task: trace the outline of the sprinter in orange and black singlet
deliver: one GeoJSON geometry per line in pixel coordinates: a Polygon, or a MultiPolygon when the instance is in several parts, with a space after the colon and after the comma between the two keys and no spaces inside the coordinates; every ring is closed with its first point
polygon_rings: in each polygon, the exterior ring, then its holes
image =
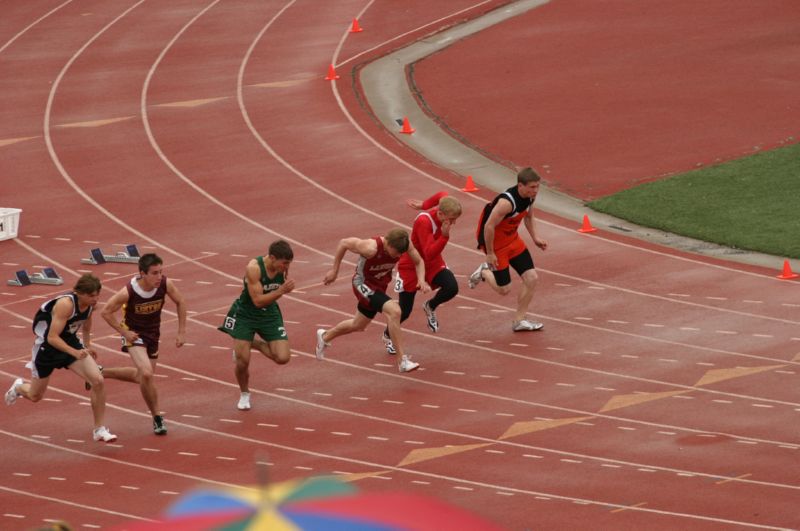
{"type": "Polygon", "coordinates": [[[513,267],[522,280],[522,289],[518,298],[517,308],[512,323],[512,330],[516,332],[540,330],[543,324],[527,318],[527,313],[538,279],[532,257],[524,241],[519,235],[519,226],[524,224],[535,245],[545,251],[548,242],[537,235],[533,211],[533,204],[538,193],[541,177],[531,168],[525,168],[518,173],[516,186],[510,187],[485,206],[481,214],[476,232],[478,247],[486,253],[486,260],[469,276],[469,287],[473,289],[482,282],[488,283],[493,290],[502,295],[509,294],[511,279],[509,267],[513,267]]]}

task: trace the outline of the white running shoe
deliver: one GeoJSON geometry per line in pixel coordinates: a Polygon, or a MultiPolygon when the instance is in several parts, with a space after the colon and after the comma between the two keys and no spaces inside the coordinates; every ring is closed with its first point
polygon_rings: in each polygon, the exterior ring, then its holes
{"type": "Polygon", "coordinates": [[[244,411],[251,409],[250,396],[250,392],[241,392],[239,400],[237,406],[238,409],[244,411]]]}
{"type": "Polygon", "coordinates": [[[543,323],[533,321],[525,320],[518,321],[514,321],[512,325],[513,332],[524,331],[535,331],[540,330],[544,327],[543,323]]]}
{"type": "Polygon", "coordinates": [[[471,274],[468,280],[468,285],[470,289],[476,288],[479,283],[483,281],[482,274],[484,270],[490,269],[489,264],[485,262],[480,264],[476,270],[471,274]]]}
{"type": "Polygon", "coordinates": [[[421,364],[411,361],[408,356],[403,356],[400,363],[399,368],[399,372],[403,373],[405,372],[409,372],[413,371],[418,368],[421,364]]]}
{"type": "Polygon", "coordinates": [[[387,353],[391,355],[396,355],[396,350],[391,339],[385,329],[382,336],[383,343],[384,342],[387,353]]]}
{"type": "Polygon", "coordinates": [[[430,308],[429,301],[426,301],[423,305],[423,309],[425,313],[427,321],[427,325],[433,333],[437,333],[439,326],[438,321],[434,310],[430,308]]]}
{"type": "Polygon", "coordinates": [[[93,431],[93,440],[99,442],[113,442],[117,440],[117,436],[112,434],[105,426],[101,426],[93,431]]]}
{"type": "Polygon", "coordinates": [[[315,353],[318,360],[324,360],[324,352],[326,347],[330,346],[330,343],[326,343],[323,338],[325,331],[324,329],[318,329],[316,333],[317,337],[316,348],[315,353]]]}
{"type": "Polygon", "coordinates": [[[15,403],[17,399],[20,395],[17,393],[16,388],[25,382],[22,378],[16,378],[12,385],[8,390],[5,395],[5,405],[9,406],[15,403]]]}

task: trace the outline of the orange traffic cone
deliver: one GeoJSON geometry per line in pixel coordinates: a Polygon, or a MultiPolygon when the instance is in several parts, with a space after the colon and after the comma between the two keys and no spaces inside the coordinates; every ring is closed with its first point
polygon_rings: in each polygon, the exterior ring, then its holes
{"type": "Polygon", "coordinates": [[[790,265],[789,260],[785,260],[783,267],[782,274],[777,276],[778,279],[786,280],[796,278],[800,276],[799,274],[793,273],[790,265]]]}
{"type": "Polygon", "coordinates": [[[352,22],[352,26],[349,33],[353,33],[362,32],[363,30],[360,26],[357,18],[354,18],[352,22]]]}
{"type": "Polygon", "coordinates": [[[593,232],[597,230],[597,229],[592,226],[589,220],[588,214],[583,216],[583,221],[582,226],[578,231],[578,232],[585,233],[593,232]]]}
{"type": "Polygon", "coordinates": [[[480,190],[475,186],[472,175],[468,175],[466,179],[466,182],[465,187],[461,189],[462,191],[467,192],[475,192],[480,190]]]}
{"type": "Polygon", "coordinates": [[[333,64],[330,64],[327,75],[324,80],[334,80],[339,79],[339,75],[336,74],[335,68],[333,64]]]}
{"type": "Polygon", "coordinates": [[[407,117],[404,117],[403,120],[402,128],[400,132],[403,134],[413,134],[415,131],[415,129],[411,128],[409,121],[407,117]]]}

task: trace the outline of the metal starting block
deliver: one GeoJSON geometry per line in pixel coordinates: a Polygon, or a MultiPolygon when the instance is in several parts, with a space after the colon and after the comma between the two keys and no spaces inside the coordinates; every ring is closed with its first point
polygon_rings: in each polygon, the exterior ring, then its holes
{"type": "Polygon", "coordinates": [[[34,273],[29,276],[26,270],[20,270],[15,273],[15,278],[7,281],[8,285],[17,286],[25,286],[33,284],[58,285],[63,285],[63,280],[57,272],[53,268],[47,267],[40,273],[34,273]]]}
{"type": "Polygon", "coordinates": [[[35,273],[30,276],[30,281],[35,284],[59,285],[63,285],[63,280],[57,272],[52,268],[48,267],[43,269],[41,273],[35,273]]]}
{"type": "Polygon", "coordinates": [[[90,251],[91,258],[86,258],[81,260],[82,263],[96,265],[103,264],[107,262],[120,263],[138,263],[140,256],[139,250],[135,244],[130,244],[126,246],[125,251],[121,251],[114,255],[107,255],[103,254],[100,248],[95,248],[90,251]]]}
{"type": "Polygon", "coordinates": [[[15,273],[15,278],[7,281],[7,284],[13,286],[24,286],[31,285],[32,283],[30,278],[25,270],[20,270],[15,273]]]}

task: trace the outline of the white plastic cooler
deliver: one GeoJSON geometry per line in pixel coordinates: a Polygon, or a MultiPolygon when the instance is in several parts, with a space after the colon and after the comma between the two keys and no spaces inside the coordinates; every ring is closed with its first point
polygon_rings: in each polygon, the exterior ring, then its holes
{"type": "Polygon", "coordinates": [[[0,207],[0,240],[4,240],[16,238],[18,234],[19,220],[22,209],[8,208],[4,208],[0,207]]]}

